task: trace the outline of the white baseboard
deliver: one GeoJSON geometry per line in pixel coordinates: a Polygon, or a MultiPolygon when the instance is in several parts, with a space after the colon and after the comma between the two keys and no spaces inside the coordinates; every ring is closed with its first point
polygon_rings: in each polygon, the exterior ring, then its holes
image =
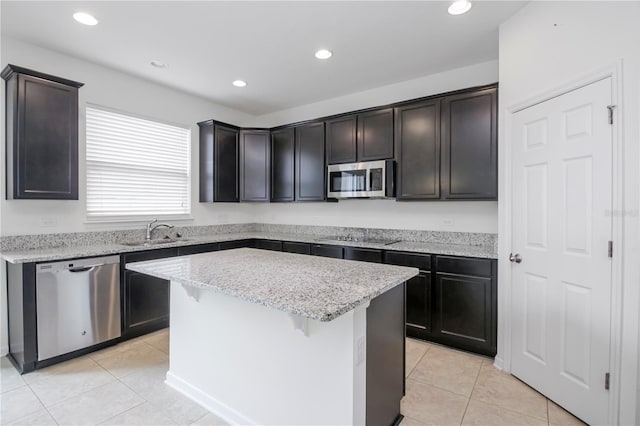
{"type": "Polygon", "coordinates": [[[503,365],[504,367],[504,362],[502,358],[500,357],[496,357],[494,360],[493,366],[498,369],[502,371],[504,371],[503,365]]]}
{"type": "Polygon", "coordinates": [[[9,349],[7,345],[2,345],[4,346],[0,346],[0,357],[3,357],[7,355],[9,351],[9,349]]]}
{"type": "Polygon", "coordinates": [[[258,423],[252,420],[218,400],[205,393],[200,389],[188,383],[176,375],[169,371],[166,377],[165,383],[169,386],[191,399],[225,421],[232,425],[257,425],[258,423]]]}

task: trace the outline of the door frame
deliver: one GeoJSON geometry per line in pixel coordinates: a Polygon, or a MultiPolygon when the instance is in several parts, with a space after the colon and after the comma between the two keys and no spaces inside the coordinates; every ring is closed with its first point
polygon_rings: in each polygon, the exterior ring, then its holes
{"type": "MultiPolygon", "coordinates": [[[[604,79],[612,78],[612,104],[616,105],[612,130],[612,238],[615,243],[612,263],[610,361],[611,384],[609,398],[609,424],[618,424],[620,415],[622,365],[623,299],[623,291],[624,235],[623,231],[624,215],[614,213],[624,211],[624,182],[623,93],[623,61],[619,60],[609,66],[596,70],[536,95],[507,106],[500,111],[501,130],[499,148],[499,178],[498,291],[498,352],[493,366],[510,374],[512,357],[511,348],[512,319],[511,264],[507,259],[512,251],[512,206],[512,169],[510,137],[512,129],[512,116],[519,111],[604,79]]],[[[629,395],[625,397],[635,399],[637,395],[629,395]]]]}

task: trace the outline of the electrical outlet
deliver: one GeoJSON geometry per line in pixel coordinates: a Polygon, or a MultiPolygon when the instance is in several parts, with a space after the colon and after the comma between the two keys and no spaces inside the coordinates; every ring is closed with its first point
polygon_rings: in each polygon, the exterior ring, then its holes
{"type": "Polygon", "coordinates": [[[442,219],[442,226],[445,227],[453,227],[455,224],[455,222],[453,218],[446,218],[442,219]]]}
{"type": "Polygon", "coordinates": [[[365,359],[366,353],[366,341],[364,336],[360,336],[357,340],[356,359],[356,365],[359,365],[363,363],[365,359]]]}
{"type": "Polygon", "coordinates": [[[40,226],[46,228],[58,227],[58,223],[57,219],[53,218],[41,218],[40,221],[40,226]]]}

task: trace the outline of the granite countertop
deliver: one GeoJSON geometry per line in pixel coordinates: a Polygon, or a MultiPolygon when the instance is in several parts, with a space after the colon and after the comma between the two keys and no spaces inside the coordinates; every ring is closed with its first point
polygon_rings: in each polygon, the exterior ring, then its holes
{"type": "Polygon", "coordinates": [[[330,239],[325,236],[302,234],[289,234],[258,232],[245,232],[243,233],[233,233],[215,234],[207,236],[192,236],[164,244],[130,246],[123,244],[80,245],[75,246],[25,250],[5,251],[0,254],[2,258],[11,263],[45,262],[84,257],[90,257],[166,248],[245,239],[264,239],[359,247],[378,249],[461,256],[496,259],[498,254],[493,246],[486,246],[459,244],[401,241],[390,244],[371,243],[360,241],[339,241],[330,239]]]}
{"type": "Polygon", "coordinates": [[[395,266],[245,248],[236,249],[127,264],[128,269],[197,288],[214,291],[285,312],[320,321],[330,321],[385,292],[418,274],[417,268],[395,266]]]}

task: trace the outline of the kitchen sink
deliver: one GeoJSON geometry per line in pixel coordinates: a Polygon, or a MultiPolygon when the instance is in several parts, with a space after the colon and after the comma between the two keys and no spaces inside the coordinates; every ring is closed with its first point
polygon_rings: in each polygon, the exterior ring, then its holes
{"type": "Polygon", "coordinates": [[[119,245],[130,246],[151,246],[160,245],[178,242],[185,241],[190,241],[187,239],[180,239],[167,238],[163,239],[159,239],[147,241],[146,240],[136,241],[132,241],[120,242],[119,245]]]}

